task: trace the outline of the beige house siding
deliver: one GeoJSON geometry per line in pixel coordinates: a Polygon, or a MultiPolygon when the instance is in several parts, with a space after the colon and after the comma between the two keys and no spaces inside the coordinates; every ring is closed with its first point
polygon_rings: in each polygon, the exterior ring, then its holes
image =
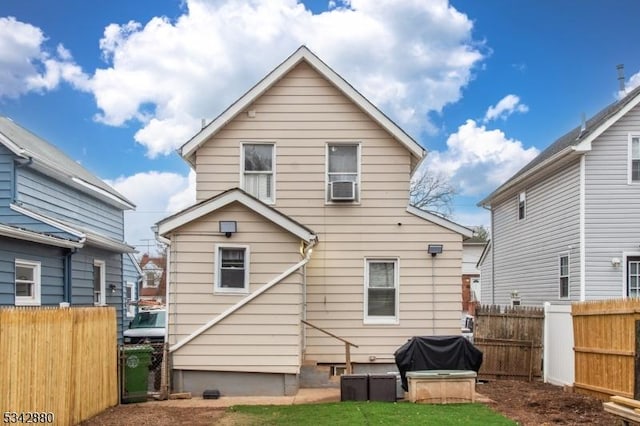
{"type": "MultiPolygon", "coordinates": [[[[216,244],[247,245],[250,255],[250,292],[252,293],[301,260],[299,239],[238,203],[233,203],[200,219],[178,228],[171,236],[172,241],[170,265],[172,270],[170,304],[169,334],[171,344],[176,344],[228,308],[249,294],[224,294],[214,293],[215,274],[217,269],[215,251],[216,244]],[[239,231],[230,238],[217,234],[219,220],[236,220],[239,231]]],[[[173,353],[173,368],[178,369],[232,371],[247,371],[296,374],[299,368],[301,351],[300,326],[302,307],[302,275],[300,271],[293,274],[193,340],[173,353]]]]}
{"type": "MultiPolygon", "coordinates": [[[[202,201],[231,188],[240,186],[240,153],[242,142],[273,142],[276,148],[276,198],[274,207],[313,230],[320,238],[306,271],[306,320],[361,346],[351,351],[353,362],[370,362],[370,357],[390,363],[394,351],[413,335],[460,334],[462,235],[412,215],[406,211],[411,171],[417,161],[408,150],[307,64],[301,63],[246,109],[255,112],[253,119],[246,111],[241,113],[199,148],[196,154],[197,200],[202,201]],[[399,323],[394,325],[364,325],[364,271],[366,258],[397,258],[399,262],[399,323]],[[325,201],[326,148],[328,142],[351,142],[360,144],[361,154],[360,203],[330,204],[325,201]],[[426,252],[428,243],[444,243],[444,252],[433,260],[426,252]],[[431,315],[435,306],[435,321],[431,315]]],[[[344,362],[344,344],[311,329],[306,329],[305,358],[321,362],[344,362]]],[[[272,258],[273,266],[283,271],[293,263],[272,258]]],[[[254,232],[247,241],[272,241],[254,232]]],[[[269,326],[274,336],[284,331],[282,324],[269,326]]],[[[197,325],[181,323],[180,333],[184,334],[197,325]]],[[[194,245],[189,251],[194,253],[204,248],[194,245]]],[[[188,297],[181,289],[178,297],[188,297]]],[[[185,265],[185,275],[192,265],[185,265]]]]}

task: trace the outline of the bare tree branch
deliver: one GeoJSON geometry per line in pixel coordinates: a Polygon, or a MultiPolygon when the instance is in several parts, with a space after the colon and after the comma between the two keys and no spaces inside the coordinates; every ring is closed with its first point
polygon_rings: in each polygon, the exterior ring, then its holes
{"type": "Polygon", "coordinates": [[[410,190],[410,201],[413,206],[434,214],[447,218],[451,216],[453,212],[453,199],[457,192],[454,186],[453,187],[443,175],[424,172],[416,180],[412,180],[410,190]]]}

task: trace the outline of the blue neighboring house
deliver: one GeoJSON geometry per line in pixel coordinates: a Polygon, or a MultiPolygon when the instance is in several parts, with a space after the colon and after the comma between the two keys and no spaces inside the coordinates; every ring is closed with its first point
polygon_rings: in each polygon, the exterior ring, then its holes
{"type": "Polygon", "coordinates": [[[135,249],[124,242],[124,211],[136,208],[134,204],[58,149],[5,117],[0,117],[0,305],[21,306],[58,305],[63,302],[81,306],[114,306],[117,310],[119,333],[126,322],[125,301],[127,295],[127,283],[136,282],[140,277],[139,271],[129,265],[136,262],[130,255],[135,249]]]}

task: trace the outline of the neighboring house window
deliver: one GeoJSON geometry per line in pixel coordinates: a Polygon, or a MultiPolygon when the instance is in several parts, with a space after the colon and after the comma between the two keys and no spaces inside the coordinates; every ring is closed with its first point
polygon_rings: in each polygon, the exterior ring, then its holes
{"type": "Polygon", "coordinates": [[[631,182],[640,182],[640,137],[636,136],[631,137],[630,158],[630,178],[631,182]]]}
{"type": "Polygon", "coordinates": [[[40,262],[21,260],[15,260],[15,306],[28,305],[35,305],[37,306],[41,304],[41,266],[40,262]]]}
{"type": "Polygon", "coordinates": [[[106,305],[106,283],[105,262],[100,260],[94,260],[93,273],[93,283],[94,305],[106,305]]]}
{"type": "Polygon", "coordinates": [[[365,323],[397,323],[398,319],[398,259],[367,259],[365,270],[365,323]]]}
{"type": "Polygon", "coordinates": [[[559,257],[559,294],[560,298],[569,298],[569,255],[563,255],[559,257]]]}
{"type": "Polygon", "coordinates": [[[157,277],[155,272],[153,271],[147,271],[145,274],[145,283],[144,287],[157,287],[158,285],[157,277]]]}
{"type": "Polygon", "coordinates": [[[242,146],[242,188],[248,193],[266,203],[274,203],[275,183],[274,174],[275,156],[275,144],[259,143],[261,144],[245,143],[242,146]]]}
{"type": "Polygon", "coordinates": [[[327,165],[327,201],[333,202],[354,201],[359,201],[359,144],[328,144],[327,165]]]}
{"type": "Polygon", "coordinates": [[[132,282],[125,282],[125,310],[127,318],[131,318],[135,316],[135,311],[136,307],[134,303],[134,287],[136,285],[132,282]]]}
{"type": "Polygon", "coordinates": [[[247,292],[249,288],[249,248],[245,246],[218,246],[216,251],[217,253],[217,270],[215,286],[215,291],[220,292],[243,292],[247,292]]]}
{"type": "Polygon", "coordinates": [[[525,219],[526,211],[526,193],[522,191],[519,195],[518,200],[518,219],[521,220],[525,219]]]}
{"type": "Polygon", "coordinates": [[[627,259],[628,281],[628,297],[640,297],[640,257],[631,257],[627,259]]]}

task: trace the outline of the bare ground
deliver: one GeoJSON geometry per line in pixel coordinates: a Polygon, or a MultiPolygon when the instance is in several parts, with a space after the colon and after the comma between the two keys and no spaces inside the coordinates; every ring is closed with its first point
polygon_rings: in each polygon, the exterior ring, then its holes
{"type": "MultiPolygon", "coordinates": [[[[504,380],[493,380],[476,385],[477,391],[490,399],[487,403],[491,408],[516,421],[523,426],[536,425],[615,425],[620,423],[616,418],[603,410],[601,401],[591,397],[565,391],[560,387],[538,382],[527,382],[504,380]]],[[[205,425],[236,425],[244,423],[234,414],[227,414],[224,407],[206,407],[190,405],[185,401],[185,406],[165,406],[154,403],[132,404],[114,407],[83,423],[84,426],[147,425],[169,426],[182,424],[198,426],[205,425]]]]}

